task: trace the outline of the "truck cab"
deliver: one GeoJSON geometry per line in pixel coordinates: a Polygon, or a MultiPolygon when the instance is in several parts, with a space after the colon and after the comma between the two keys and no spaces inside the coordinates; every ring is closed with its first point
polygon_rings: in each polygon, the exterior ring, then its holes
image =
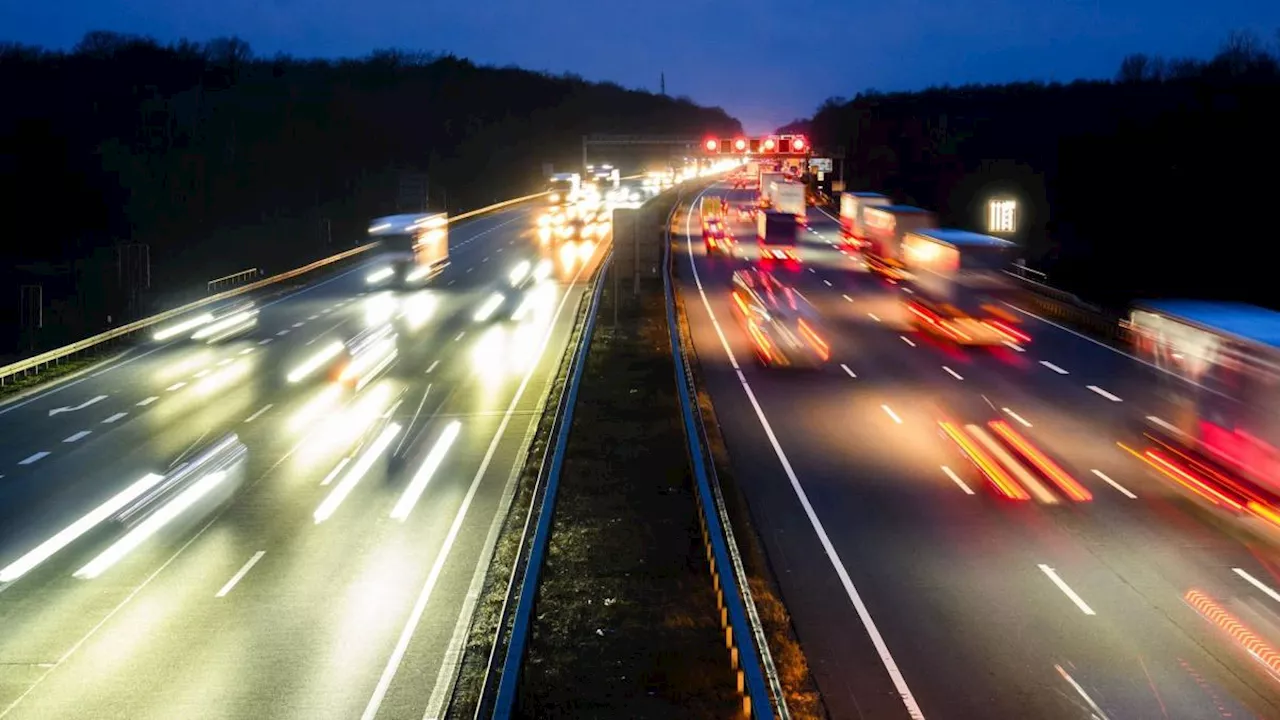
{"type": "Polygon", "coordinates": [[[368,232],[371,239],[376,239],[381,245],[376,251],[377,262],[366,276],[366,283],[371,286],[392,287],[407,289],[425,284],[443,271],[449,265],[447,232],[448,220],[446,213],[405,214],[376,218],[371,222],[368,232]]]}

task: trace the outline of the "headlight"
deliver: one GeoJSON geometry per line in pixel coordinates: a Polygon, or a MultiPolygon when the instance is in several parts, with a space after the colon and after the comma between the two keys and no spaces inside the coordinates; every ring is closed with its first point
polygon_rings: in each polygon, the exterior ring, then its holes
{"type": "Polygon", "coordinates": [[[558,193],[552,193],[550,197],[550,201],[553,202],[559,202],[560,200],[560,194],[558,193]]]}

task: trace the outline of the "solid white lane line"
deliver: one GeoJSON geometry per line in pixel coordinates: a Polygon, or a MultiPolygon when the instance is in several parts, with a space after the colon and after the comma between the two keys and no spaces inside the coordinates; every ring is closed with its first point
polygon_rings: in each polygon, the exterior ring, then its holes
{"type": "Polygon", "coordinates": [[[1115,489],[1130,499],[1137,499],[1137,496],[1122,485],[1108,476],[1098,469],[1092,469],[1091,472],[1115,489]]]}
{"type": "Polygon", "coordinates": [[[166,391],[170,391],[170,392],[178,390],[186,386],[187,382],[178,382],[166,388],[166,391]]]}
{"type": "Polygon", "coordinates": [[[1075,690],[1086,702],[1090,707],[1092,711],[1092,716],[1098,720],[1109,720],[1109,718],[1086,692],[1080,684],[1071,676],[1066,671],[1061,665],[1055,664],[1055,667],[1059,673],[1075,690]]]}
{"type": "Polygon", "coordinates": [[[881,322],[881,320],[878,316],[873,313],[868,312],[868,316],[876,322],[881,322]]]}
{"type": "Polygon", "coordinates": [[[900,336],[900,339],[907,344],[912,347],[916,347],[916,343],[911,340],[905,336],[900,336]]]}
{"type": "Polygon", "coordinates": [[[952,469],[944,465],[940,467],[945,474],[968,495],[974,495],[975,493],[952,469]]]}
{"type": "Polygon", "coordinates": [[[256,552],[224,586],[216,593],[215,597],[220,598],[225,597],[247,574],[266,553],[260,550],[256,552]]]}
{"type": "Polygon", "coordinates": [[[1122,402],[1122,399],[1115,395],[1095,385],[1088,385],[1087,388],[1099,395],[1113,402],[1122,402]]]}
{"type": "Polygon", "coordinates": [[[92,431],[83,430],[85,431],[80,431],[69,436],[62,441],[64,443],[73,443],[78,441],[91,434],[92,431]]]}
{"type": "Polygon", "coordinates": [[[846,373],[849,377],[857,379],[857,376],[847,365],[842,363],[840,366],[846,373]]]}
{"type": "Polygon", "coordinates": [[[1233,568],[1233,572],[1248,582],[1275,601],[1280,603],[1280,593],[1260,581],[1242,568],[1233,568]]]}
{"type": "Polygon", "coordinates": [[[707,298],[698,273],[694,257],[690,213],[686,219],[686,249],[692,274],[705,308],[724,350],[737,373],[739,381],[806,515],[845,591],[875,648],[909,715],[914,720],[923,720],[924,716],[892,654],[847,571],[771,427],[749,384],[741,372],[707,298]]]}
{"type": "Polygon", "coordinates": [[[879,407],[887,414],[898,424],[903,424],[902,420],[887,404],[883,404],[879,407]]]}
{"type": "Polygon", "coordinates": [[[20,465],[30,465],[50,455],[52,453],[45,451],[41,451],[31,455],[17,463],[20,465]]]}
{"type": "Polygon", "coordinates": [[[1045,564],[1039,564],[1038,567],[1084,614],[1092,616],[1096,614],[1090,606],[1071,588],[1058,575],[1054,569],[1045,564]]]}
{"type": "Polygon", "coordinates": [[[274,404],[268,404],[262,408],[254,413],[250,416],[243,422],[250,423],[272,408],[274,404]]]}
{"type": "Polygon", "coordinates": [[[123,418],[129,414],[126,412],[119,412],[112,415],[102,421],[102,424],[112,424],[123,418]]]}
{"type": "Polygon", "coordinates": [[[947,366],[942,366],[943,370],[958,380],[964,380],[963,376],[947,366]]]}
{"type": "Polygon", "coordinates": [[[1033,427],[1031,423],[1021,416],[1009,408],[1006,407],[1001,410],[1025,427],[1029,428],[1033,427]]]}
{"type": "Polygon", "coordinates": [[[138,402],[135,406],[144,407],[154,402],[159,399],[158,396],[151,396],[147,398],[138,402]]]}
{"type": "Polygon", "coordinates": [[[1066,370],[1060,367],[1053,363],[1046,360],[1041,360],[1040,364],[1049,369],[1059,374],[1064,375],[1070,374],[1066,370]]]}

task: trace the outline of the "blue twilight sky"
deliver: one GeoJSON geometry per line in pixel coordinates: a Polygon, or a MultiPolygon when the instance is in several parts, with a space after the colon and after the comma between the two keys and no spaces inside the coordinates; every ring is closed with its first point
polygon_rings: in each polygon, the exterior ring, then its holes
{"type": "Polygon", "coordinates": [[[909,90],[934,84],[1113,76],[1122,57],[1129,52],[1210,56],[1231,29],[1251,29],[1275,48],[1280,20],[1280,0],[879,0],[800,0],[726,3],[701,0],[643,0],[628,2],[593,0],[495,0],[435,2],[428,0],[224,0],[192,3],[181,0],[0,0],[0,39],[57,47],[71,47],[88,29],[103,29],[146,34],[165,41],[185,36],[197,41],[231,33],[246,39],[260,56],[282,51],[305,56],[357,56],[383,46],[449,52],[487,64],[515,64],[532,69],[574,72],[586,77],[657,90],[659,73],[665,71],[667,92],[725,108],[753,132],[764,132],[792,118],[809,115],[827,96],[851,96],[864,89],[909,90]]]}

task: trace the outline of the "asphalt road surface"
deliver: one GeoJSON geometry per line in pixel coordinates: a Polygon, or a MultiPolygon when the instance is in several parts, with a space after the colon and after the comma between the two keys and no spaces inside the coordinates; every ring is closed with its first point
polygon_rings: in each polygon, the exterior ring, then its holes
{"type": "Polygon", "coordinates": [[[0,718],[427,718],[440,709],[469,615],[468,591],[482,574],[481,559],[565,345],[590,266],[600,257],[551,257],[555,270],[522,322],[477,322],[475,312],[520,262],[540,259],[529,207],[483,216],[450,229],[451,266],[416,300],[410,326],[403,298],[365,286],[375,260],[261,304],[258,325],[245,334],[210,346],[182,339],[139,347],[114,361],[0,406],[0,569],[15,561],[149,473],[164,474],[233,431],[248,449],[233,496],[202,498],[93,580],[76,577],[77,571],[131,530],[110,520],[99,524],[35,568],[0,586],[0,718]],[[398,358],[384,375],[326,411],[314,404],[330,384],[324,372],[292,384],[285,377],[320,349],[390,319],[396,322],[398,358]],[[415,482],[422,491],[416,502],[404,498],[415,482]],[[315,519],[326,500],[333,512],[315,519]]]}
{"type": "MultiPolygon", "coordinates": [[[[687,236],[678,237],[677,272],[704,378],[730,451],[733,474],[744,491],[828,708],[834,718],[1280,718],[1275,649],[1280,647],[1280,584],[1273,543],[1261,541],[1257,528],[1219,515],[1117,445],[1134,443],[1142,417],[1164,413],[1156,372],[1131,357],[1031,315],[1020,315],[1032,340],[1021,352],[1011,348],[957,350],[911,330],[903,319],[902,290],[866,272],[855,252],[843,252],[836,219],[810,208],[798,268],[778,268],[824,316],[833,358],[818,372],[762,369],[730,306],[729,274],[756,259],[754,230],[743,221],[731,224],[741,241],[739,257],[705,257],[695,212],[687,236]],[[939,428],[942,418],[961,426],[1001,420],[1078,482],[1090,499],[1077,501],[1033,471],[1043,488],[1022,502],[1001,497],[939,428]]],[[[749,203],[754,193],[714,186],[734,206],[749,203]]]]}

